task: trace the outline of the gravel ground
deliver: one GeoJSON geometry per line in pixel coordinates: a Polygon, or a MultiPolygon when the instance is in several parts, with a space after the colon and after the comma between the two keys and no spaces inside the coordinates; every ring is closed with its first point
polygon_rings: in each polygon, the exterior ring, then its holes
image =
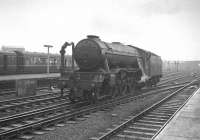
{"type": "MultiPolygon", "coordinates": [[[[116,106],[111,109],[109,109],[106,111],[99,111],[95,113],[90,114],[89,117],[84,120],[78,121],[77,120],[75,124],[72,124],[66,123],[64,127],[56,127],[54,131],[49,131],[46,133],[42,135],[35,135],[34,140],[86,140],[94,136],[94,137],[98,135],[98,132],[105,132],[107,128],[111,127],[114,124],[118,123],[122,120],[126,118],[128,115],[135,114],[147,107],[148,107],[154,103],[158,100],[167,95],[165,94],[158,94],[156,95],[149,95],[148,97],[136,100],[126,104],[116,106]]],[[[170,92],[165,92],[168,93],[170,92]]]]}

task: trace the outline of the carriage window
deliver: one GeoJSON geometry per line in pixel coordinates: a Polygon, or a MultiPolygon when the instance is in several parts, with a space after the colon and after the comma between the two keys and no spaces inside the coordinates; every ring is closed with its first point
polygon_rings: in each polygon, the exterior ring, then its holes
{"type": "Polygon", "coordinates": [[[30,64],[35,64],[33,63],[34,59],[32,56],[30,59],[30,64]]]}
{"type": "Polygon", "coordinates": [[[16,64],[16,56],[14,56],[12,57],[13,61],[12,60],[13,64],[16,64]]]}
{"type": "Polygon", "coordinates": [[[15,64],[14,60],[15,62],[15,59],[14,57],[16,56],[8,55],[8,64],[10,65],[15,64]]]}
{"type": "Polygon", "coordinates": [[[31,63],[31,58],[27,59],[25,59],[25,64],[30,65],[31,63]]]}
{"type": "Polygon", "coordinates": [[[40,56],[39,61],[38,63],[41,64],[47,64],[47,58],[43,58],[45,57],[41,58],[40,56]]]}
{"type": "Polygon", "coordinates": [[[27,59],[25,59],[25,65],[29,65],[29,60],[27,59]]]}
{"type": "Polygon", "coordinates": [[[33,57],[33,64],[37,64],[37,57],[33,57]]]}
{"type": "Polygon", "coordinates": [[[50,65],[56,65],[57,63],[57,59],[55,58],[50,58],[49,62],[50,60],[49,64],[50,62],[50,65]]]}
{"type": "Polygon", "coordinates": [[[7,55],[7,61],[8,65],[11,65],[12,63],[12,56],[11,55],[7,55]]]}
{"type": "Polygon", "coordinates": [[[14,64],[15,59],[13,58],[16,56],[11,56],[11,62],[9,63],[14,64]]]}

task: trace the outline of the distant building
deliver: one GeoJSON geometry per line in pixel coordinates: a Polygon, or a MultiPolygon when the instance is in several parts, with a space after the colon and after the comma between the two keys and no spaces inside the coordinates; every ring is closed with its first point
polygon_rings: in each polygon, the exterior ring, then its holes
{"type": "Polygon", "coordinates": [[[2,46],[1,49],[2,51],[6,51],[11,52],[16,51],[25,52],[25,48],[24,47],[12,46],[2,46]]]}

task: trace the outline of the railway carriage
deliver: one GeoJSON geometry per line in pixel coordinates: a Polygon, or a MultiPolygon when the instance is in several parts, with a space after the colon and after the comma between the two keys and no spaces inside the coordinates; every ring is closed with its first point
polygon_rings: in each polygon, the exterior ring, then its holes
{"type": "Polygon", "coordinates": [[[17,69],[16,60],[16,53],[12,52],[0,51],[0,75],[10,74],[11,73],[15,73],[17,69]]]}
{"type": "MultiPolygon", "coordinates": [[[[4,51],[0,51],[0,75],[19,74],[27,74],[46,73],[47,71],[47,54],[45,53],[27,52],[16,51],[10,52],[4,51]]],[[[60,55],[56,54],[50,54],[50,58],[49,67],[50,73],[58,73],[60,70],[60,55]]],[[[71,56],[67,55],[66,57],[65,55],[65,64],[67,68],[71,67],[71,56]]]]}
{"type": "MultiPolygon", "coordinates": [[[[155,85],[159,80],[162,75],[161,67],[162,63],[160,56],[157,55],[148,51],[146,51],[130,45],[125,45],[119,42],[108,43],[103,41],[97,36],[88,36],[87,38],[82,40],[74,47],[73,42],[72,44],[73,52],[72,56],[80,69],[69,72],[65,71],[65,67],[62,63],[61,68],[64,70],[61,72],[61,76],[59,86],[62,94],[65,88],[69,88],[71,92],[69,93],[69,97],[72,102],[80,100],[88,100],[94,102],[98,100],[103,99],[109,97],[114,98],[114,97],[128,94],[133,91],[146,85],[150,86],[155,85]]],[[[71,44],[67,43],[62,47],[61,52],[65,52],[62,50],[71,44]]],[[[61,61],[63,56],[65,55],[61,55],[61,61]]]]}
{"type": "MultiPolygon", "coordinates": [[[[48,62],[47,58],[47,54],[43,53],[32,53],[28,52],[23,54],[25,55],[23,56],[25,61],[24,64],[24,73],[45,73],[47,68],[47,62],[48,62]]],[[[56,72],[58,72],[59,71],[60,59],[58,55],[55,55],[51,54],[49,60],[49,69],[51,73],[56,72]]]]}

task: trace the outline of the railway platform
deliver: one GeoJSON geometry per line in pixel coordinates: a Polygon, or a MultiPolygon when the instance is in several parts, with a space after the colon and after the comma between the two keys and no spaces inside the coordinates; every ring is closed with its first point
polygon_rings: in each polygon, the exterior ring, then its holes
{"type": "Polygon", "coordinates": [[[46,87],[50,89],[51,89],[52,86],[56,86],[57,81],[60,76],[60,73],[51,73],[47,74],[28,74],[12,75],[0,76],[0,95],[6,95],[7,92],[4,93],[5,90],[12,90],[17,92],[13,92],[18,96],[31,96],[36,94],[36,89],[39,88],[46,87]]]}
{"type": "Polygon", "coordinates": [[[48,74],[26,74],[12,75],[0,76],[0,81],[4,81],[19,80],[32,79],[36,79],[51,78],[58,78],[60,75],[60,73],[50,73],[48,74]]]}
{"type": "Polygon", "coordinates": [[[166,126],[157,136],[154,140],[199,140],[200,138],[200,90],[199,88],[196,92],[185,105],[174,117],[166,126]]]}

